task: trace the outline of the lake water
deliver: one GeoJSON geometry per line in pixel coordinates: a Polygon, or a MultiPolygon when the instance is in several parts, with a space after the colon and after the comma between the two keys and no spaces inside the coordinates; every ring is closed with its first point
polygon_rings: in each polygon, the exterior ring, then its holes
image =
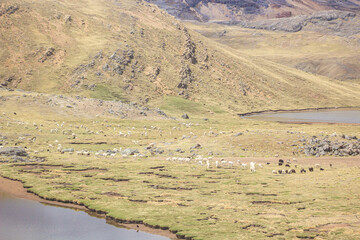
{"type": "Polygon", "coordinates": [[[335,110],[327,111],[315,111],[293,112],[266,113],[247,116],[247,118],[270,121],[295,122],[318,122],[341,123],[355,123],[360,124],[360,110],[335,110]]]}
{"type": "Polygon", "coordinates": [[[129,230],[124,228],[120,228],[107,224],[105,220],[90,216],[85,212],[64,208],[45,205],[37,202],[23,199],[15,198],[0,192],[0,240],[37,240],[41,239],[62,240],[97,240],[101,239],[114,240],[168,240],[169,238],[164,237],[134,230],[129,230]]]}

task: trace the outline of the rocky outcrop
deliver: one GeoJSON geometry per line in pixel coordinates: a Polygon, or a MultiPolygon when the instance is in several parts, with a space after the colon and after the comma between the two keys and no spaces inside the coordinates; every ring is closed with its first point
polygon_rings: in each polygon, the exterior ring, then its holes
{"type": "MultiPolygon", "coordinates": [[[[305,16],[305,15],[288,18],[274,19],[258,21],[242,21],[226,22],[222,22],[222,24],[237,25],[246,28],[267,30],[276,31],[297,32],[301,30],[310,23],[320,26],[323,28],[331,28],[335,23],[336,25],[336,20],[348,21],[354,18],[357,15],[351,12],[333,11],[324,11],[313,14],[309,16],[305,16]]],[[[358,28],[353,28],[354,32],[350,35],[358,34],[360,31],[358,28]]],[[[338,31],[342,31],[339,28],[338,31]]]]}
{"type": "MultiPolygon", "coordinates": [[[[87,89],[94,91],[95,88],[93,84],[86,84],[84,80],[86,79],[88,74],[94,74],[97,78],[102,79],[105,74],[110,75],[115,77],[123,75],[126,70],[131,68],[130,73],[130,78],[135,78],[135,73],[142,71],[138,65],[138,61],[134,60],[135,56],[135,52],[128,44],[122,48],[119,48],[113,52],[109,54],[103,53],[103,51],[99,51],[95,56],[91,58],[87,64],[82,64],[75,68],[71,74],[69,78],[69,85],[73,88],[77,88],[84,87],[87,89]]],[[[130,80],[124,80],[124,90],[132,90],[132,85],[130,80]]]]}
{"type": "Polygon", "coordinates": [[[191,84],[194,80],[194,76],[193,78],[192,72],[188,65],[183,65],[181,69],[179,75],[180,73],[180,78],[181,80],[179,84],[178,83],[178,88],[185,89],[187,89],[190,83],[191,84]]]}
{"type": "Polygon", "coordinates": [[[9,6],[3,9],[0,9],[0,17],[4,15],[10,15],[18,11],[19,10],[19,6],[15,5],[10,5],[12,6],[9,6]]]}
{"type": "Polygon", "coordinates": [[[15,76],[13,76],[6,78],[1,84],[1,86],[6,87],[7,87],[15,80],[15,76]]]}
{"type": "Polygon", "coordinates": [[[109,58],[112,62],[113,67],[113,71],[119,75],[122,75],[125,69],[131,62],[134,58],[134,51],[129,47],[128,49],[122,50],[119,49],[114,52],[109,58]]]}
{"type": "Polygon", "coordinates": [[[43,62],[42,63],[46,61],[49,57],[53,56],[55,52],[55,48],[50,47],[50,48],[47,49],[44,54],[43,54],[39,60],[39,62],[43,62]]]}
{"type": "Polygon", "coordinates": [[[0,148],[0,155],[11,156],[15,156],[24,157],[28,156],[28,155],[25,149],[21,147],[4,147],[0,148]]]}
{"type": "Polygon", "coordinates": [[[307,155],[312,155],[317,157],[326,155],[341,156],[355,156],[360,155],[360,140],[355,136],[349,136],[343,135],[342,138],[349,141],[339,141],[337,140],[333,141],[326,137],[322,139],[319,139],[315,136],[309,140],[303,148],[303,152],[307,155]]]}
{"type": "Polygon", "coordinates": [[[192,64],[197,64],[196,49],[196,45],[192,40],[191,36],[185,27],[184,29],[183,27],[183,32],[185,36],[185,38],[184,51],[182,55],[183,59],[181,63],[181,68],[179,72],[180,82],[177,87],[183,90],[179,91],[179,95],[182,95],[186,97],[184,98],[188,98],[189,96],[188,92],[186,91],[191,83],[195,80],[195,77],[194,77],[191,69],[187,63],[186,65],[186,62],[190,62],[192,64]]]}
{"type": "Polygon", "coordinates": [[[196,46],[194,42],[192,41],[191,36],[188,32],[186,28],[183,29],[186,39],[184,46],[185,50],[183,54],[184,59],[187,60],[191,60],[189,61],[193,64],[195,64],[197,63],[196,54],[196,46]]]}

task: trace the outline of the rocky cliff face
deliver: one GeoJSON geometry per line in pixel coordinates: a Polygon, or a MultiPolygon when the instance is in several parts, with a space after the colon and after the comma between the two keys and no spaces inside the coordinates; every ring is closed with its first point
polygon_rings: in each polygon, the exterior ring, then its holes
{"type": "Polygon", "coordinates": [[[356,0],[342,0],[340,1],[330,0],[254,0],[175,0],[147,0],[148,2],[152,2],[165,9],[171,14],[181,19],[188,20],[209,21],[250,20],[254,20],[274,18],[284,18],[299,15],[310,14],[322,10],[338,10],[356,12],[360,12],[360,1],[356,0]]]}

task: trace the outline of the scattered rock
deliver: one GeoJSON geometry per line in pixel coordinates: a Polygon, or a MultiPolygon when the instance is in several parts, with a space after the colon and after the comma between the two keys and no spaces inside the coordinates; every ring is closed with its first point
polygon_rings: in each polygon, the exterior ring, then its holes
{"type": "Polygon", "coordinates": [[[19,7],[15,5],[16,6],[10,6],[5,9],[0,11],[0,17],[3,15],[8,14],[6,15],[10,15],[14,13],[19,10],[19,7]]]}
{"type": "Polygon", "coordinates": [[[134,155],[139,153],[140,152],[136,149],[131,149],[129,148],[122,151],[123,156],[124,155],[134,155]]]}
{"type": "Polygon", "coordinates": [[[72,22],[72,18],[71,15],[66,15],[64,18],[65,23],[72,22]]]}
{"type": "Polygon", "coordinates": [[[189,119],[188,113],[187,115],[186,113],[181,116],[183,119],[189,119]]]}
{"type": "Polygon", "coordinates": [[[11,163],[12,161],[13,163],[20,162],[29,162],[29,160],[27,159],[25,159],[21,157],[17,156],[13,156],[12,159],[11,163]]]}
{"type": "Polygon", "coordinates": [[[21,156],[25,157],[28,156],[28,155],[25,149],[21,147],[2,147],[4,148],[0,148],[0,155],[11,156],[21,156]]]}
{"type": "Polygon", "coordinates": [[[163,111],[158,108],[156,108],[155,111],[160,115],[167,117],[167,116],[163,111]]]}
{"type": "Polygon", "coordinates": [[[190,148],[190,150],[201,149],[201,145],[200,144],[196,144],[196,145],[190,148]]]}
{"type": "Polygon", "coordinates": [[[303,152],[307,155],[311,155],[319,157],[325,155],[344,156],[355,156],[360,154],[360,141],[358,141],[356,136],[347,136],[343,135],[343,138],[350,141],[332,141],[325,137],[324,139],[320,139],[315,136],[308,141],[308,144],[303,147],[303,152]]]}

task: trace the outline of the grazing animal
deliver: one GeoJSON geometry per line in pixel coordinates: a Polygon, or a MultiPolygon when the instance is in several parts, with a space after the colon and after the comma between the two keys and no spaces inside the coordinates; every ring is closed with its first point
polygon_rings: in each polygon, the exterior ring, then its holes
{"type": "Polygon", "coordinates": [[[289,172],[289,174],[295,174],[296,173],[295,169],[290,169],[289,172]]]}
{"type": "Polygon", "coordinates": [[[315,168],[320,168],[320,164],[315,164],[315,168]]]}
{"type": "Polygon", "coordinates": [[[282,174],[282,170],[278,170],[278,173],[281,174],[282,174]]]}
{"type": "Polygon", "coordinates": [[[288,164],[286,164],[285,167],[290,167],[290,165],[288,164]]]}
{"type": "Polygon", "coordinates": [[[206,160],[207,168],[208,170],[210,168],[210,164],[209,160],[206,160]]]}
{"type": "Polygon", "coordinates": [[[242,163],[241,165],[244,170],[247,166],[247,164],[246,163],[242,163]]]}
{"type": "Polygon", "coordinates": [[[287,172],[287,170],[281,170],[282,175],[283,174],[286,174],[287,172]]]}
{"type": "Polygon", "coordinates": [[[285,173],[288,174],[290,172],[287,170],[285,170],[285,173]]]}
{"type": "Polygon", "coordinates": [[[306,173],[306,171],[303,167],[300,172],[301,173],[306,173]]]}
{"type": "Polygon", "coordinates": [[[268,165],[270,165],[270,162],[265,163],[268,165]]]}
{"type": "Polygon", "coordinates": [[[333,166],[330,162],[330,167],[332,167],[333,166]]]}
{"type": "Polygon", "coordinates": [[[291,163],[291,160],[289,159],[285,162],[290,163],[291,163]]]}
{"type": "Polygon", "coordinates": [[[279,158],[278,162],[283,164],[284,162],[284,160],[280,159],[279,158]]]}
{"type": "Polygon", "coordinates": [[[257,163],[253,162],[250,162],[250,171],[252,172],[256,172],[255,165],[257,163]]]}
{"type": "Polygon", "coordinates": [[[310,172],[313,172],[314,170],[313,166],[312,168],[311,166],[309,169],[310,172]]]}
{"type": "Polygon", "coordinates": [[[219,162],[217,160],[215,163],[216,168],[220,167],[219,166],[219,162]]]}
{"type": "Polygon", "coordinates": [[[279,161],[278,165],[281,166],[284,164],[280,162],[279,161]]]}
{"type": "Polygon", "coordinates": [[[259,167],[262,168],[263,168],[263,165],[262,164],[258,164],[259,167]]]}
{"type": "Polygon", "coordinates": [[[277,174],[278,172],[276,170],[272,170],[273,175],[274,174],[277,174]]]}
{"type": "Polygon", "coordinates": [[[320,171],[324,171],[324,168],[320,168],[320,171]]]}

